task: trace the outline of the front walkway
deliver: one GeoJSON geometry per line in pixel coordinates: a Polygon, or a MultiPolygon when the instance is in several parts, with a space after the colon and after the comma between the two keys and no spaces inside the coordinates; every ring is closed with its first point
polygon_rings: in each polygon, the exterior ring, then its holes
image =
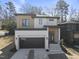
{"type": "Polygon", "coordinates": [[[44,49],[21,49],[15,53],[13,57],[10,59],[67,59],[65,54],[62,50],[59,44],[50,44],[50,48],[48,52],[44,49]]]}

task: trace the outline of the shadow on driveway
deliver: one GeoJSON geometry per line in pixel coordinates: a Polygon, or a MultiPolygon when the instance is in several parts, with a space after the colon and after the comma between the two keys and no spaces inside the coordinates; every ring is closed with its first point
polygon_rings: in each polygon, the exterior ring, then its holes
{"type": "Polygon", "coordinates": [[[14,44],[12,42],[11,44],[1,50],[2,52],[2,54],[0,54],[0,59],[10,59],[15,52],[16,51],[11,50],[14,48],[14,44]]]}
{"type": "Polygon", "coordinates": [[[63,53],[59,54],[50,54],[48,55],[49,59],[68,59],[66,55],[63,53]]]}

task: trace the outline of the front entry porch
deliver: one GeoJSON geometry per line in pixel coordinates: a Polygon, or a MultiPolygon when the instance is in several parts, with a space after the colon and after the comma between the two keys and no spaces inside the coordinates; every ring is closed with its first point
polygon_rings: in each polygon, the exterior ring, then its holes
{"type": "Polygon", "coordinates": [[[60,42],[60,28],[58,27],[48,27],[49,37],[49,44],[59,44],[60,42]]]}

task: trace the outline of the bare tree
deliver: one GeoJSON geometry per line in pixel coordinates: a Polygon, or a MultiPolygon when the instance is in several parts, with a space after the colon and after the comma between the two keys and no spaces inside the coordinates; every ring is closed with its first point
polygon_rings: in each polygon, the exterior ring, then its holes
{"type": "Polygon", "coordinates": [[[69,20],[72,21],[79,21],[79,11],[73,8],[71,8],[69,16],[69,20]]]}
{"type": "Polygon", "coordinates": [[[71,8],[69,16],[69,20],[71,21],[75,20],[76,9],[71,8]]]}
{"type": "Polygon", "coordinates": [[[21,12],[34,14],[41,14],[42,12],[42,8],[40,7],[33,6],[29,4],[25,3],[25,5],[24,3],[20,9],[21,12]]]}

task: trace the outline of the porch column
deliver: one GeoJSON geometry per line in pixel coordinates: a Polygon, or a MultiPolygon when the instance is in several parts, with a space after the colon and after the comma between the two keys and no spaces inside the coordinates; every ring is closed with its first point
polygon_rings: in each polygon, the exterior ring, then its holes
{"type": "Polygon", "coordinates": [[[58,30],[58,44],[60,44],[60,27],[58,30]]]}
{"type": "Polygon", "coordinates": [[[48,28],[47,26],[47,35],[45,38],[45,49],[49,49],[49,38],[48,35],[49,36],[48,32],[49,34],[48,28]]]}
{"type": "Polygon", "coordinates": [[[48,49],[48,37],[45,37],[45,49],[48,49]]]}
{"type": "Polygon", "coordinates": [[[15,36],[15,45],[17,50],[19,50],[19,40],[18,36],[15,36]]]}

